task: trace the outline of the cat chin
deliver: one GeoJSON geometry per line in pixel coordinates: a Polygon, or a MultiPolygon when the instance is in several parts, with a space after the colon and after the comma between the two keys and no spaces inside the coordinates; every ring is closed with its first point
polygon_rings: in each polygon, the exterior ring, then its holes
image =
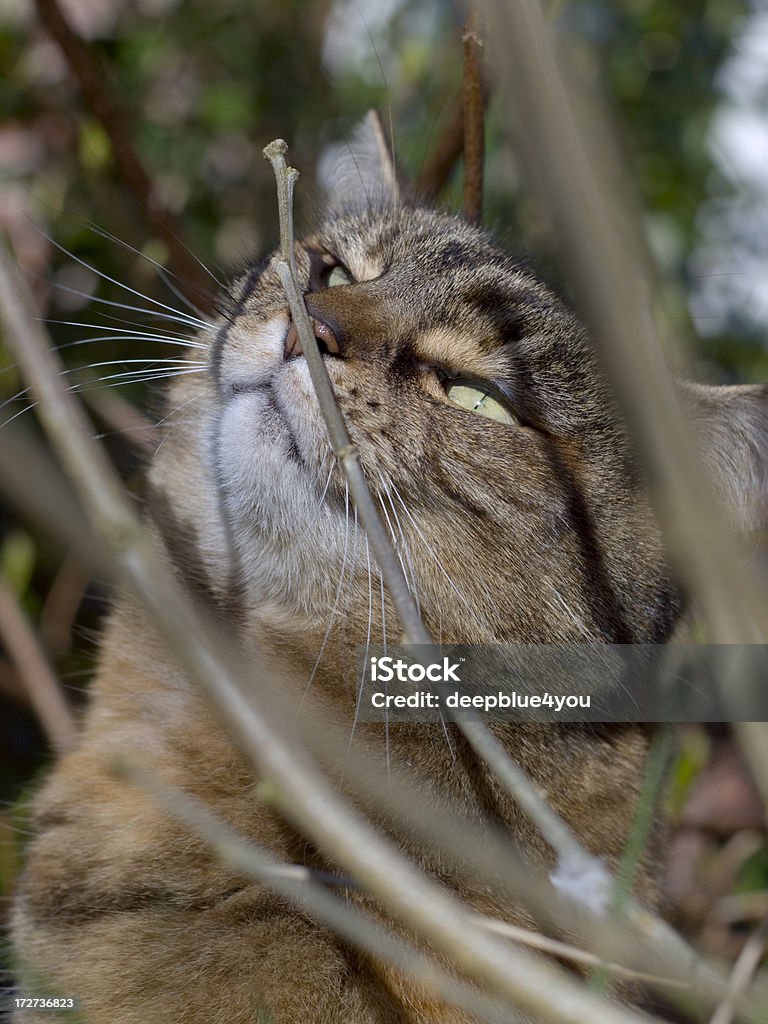
{"type": "Polygon", "coordinates": [[[301,453],[311,446],[297,441],[268,386],[237,395],[228,404],[219,420],[216,475],[225,496],[226,513],[238,552],[241,576],[254,597],[312,618],[318,615],[327,616],[345,560],[349,569],[354,559],[363,558],[353,522],[347,522],[347,509],[328,501],[324,491],[331,460],[306,462],[301,453]]]}

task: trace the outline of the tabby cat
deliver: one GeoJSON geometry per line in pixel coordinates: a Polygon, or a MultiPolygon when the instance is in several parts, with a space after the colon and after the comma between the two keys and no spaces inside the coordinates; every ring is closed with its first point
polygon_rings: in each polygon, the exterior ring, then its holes
{"type": "MultiPolygon", "coordinates": [[[[557,297],[483,233],[454,216],[422,206],[401,189],[376,119],[368,116],[352,147],[324,162],[330,197],[324,221],[296,252],[307,305],[340,404],[371,487],[386,516],[429,631],[444,641],[652,643],[667,640],[685,612],[627,437],[582,327],[557,297]]],[[[153,625],[127,594],[118,596],[104,633],[91,702],[78,747],[60,762],[33,805],[34,832],[16,905],[14,932],[22,993],[75,995],[87,1024],[254,1024],[458,1023],[469,1019],[350,949],[298,910],[223,866],[206,845],[107,769],[110,755],[123,749],[289,863],[328,864],[257,796],[251,771],[204,701],[175,665],[153,625]]],[[[276,649],[352,731],[355,716],[354,655],[356,645],[382,640],[396,625],[329,443],[279,279],[266,259],[250,267],[232,287],[230,305],[190,349],[190,372],[171,383],[159,449],[147,471],[147,514],[176,573],[228,623],[243,651],[276,649]]],[[[498,733],[588,847],[615,868],[630,826],[648,742],[636,727],[507,727],[498,733]]],[[[764,388],[685,388],[685,400],[699,423],[714,480],[745,530],[758,524],[764,510],[764,388]]],[[[441,793],[459,814],[501,822],[533,862],[546,866],[550,854],[493,780],[439,727],[368,728],[396,763],[407,763],[426,793],[441,793]]],[[[479,910],[513,922],[525,919],[520,909],[485,887],[462,892],[479,910]]],[[[641,867],[641,898],[656,901],[656,862],[651,852],[641,867]]],[[[418,851],[425,869],[441,874],[439,862],[418,851]]],[[[19,1021],[51,1020],[24,1010],[19,1021]]]]}

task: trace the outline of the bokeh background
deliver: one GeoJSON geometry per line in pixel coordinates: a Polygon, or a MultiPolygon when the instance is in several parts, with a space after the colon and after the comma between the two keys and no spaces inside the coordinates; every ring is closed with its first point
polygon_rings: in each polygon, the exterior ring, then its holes
{"type": "MultiPolygon", "coordinates": [[[[443,0],[100,0],[59,0],[60,11],[102,69],[104,86],[120,106],[137,155],[187,247],[219,279],[270,247],[277,236],[273,176],[260,151],[276,135],[290,141],[292,162],[302,170],[298,217],[309,225],[320,203],[312,172],[324,146],[343,138],[372,105],[381,111],[406,174],[427,189],[440,182],[438,202],[455,209],[461,203],[461,159],[436,168],[436,158],[452,137],[461,90],[463,9],[443,0]]],[[[581,68],[605,92],[642,207],[648,243],[656,261],[663,295],[662,335],[688,345],[691,374],[715,382],[768,380],[768,3],[732,0],[549,0],[548,11],[581,68]]],[[[153,300],[184,308],[158,268],[173,262],[169,247],[151,226],[125,177],[112,140],[80,92],[68,62],[39,19],[44,0],[0,0],[0,216],[71,376],[129,488],[137,489],[138,467],[151,449],[152,362],[163,346],[136,336],[153,318],[106,302],[148,307],[153,300]]],[[[726,728],[680,730],[676,764],[664,799],[675,826],[666,890],[671,918],[704,950],[734,957],[753,928],[768,914],[768,861],[763,814],[726,728]]],[[[107,593],[69,553],[0,506],[0,579],[21,608],[73,707],[86,693],[107,593]]],[[[24,838],[23,802],[52,756],[21,677],[0,643],[0,925],[7,908],[24,838]]],[[[489,85],[485,224],[567,295],[546,215],[530,200],[514,147],[501,133],[504,98],[489,85]]],[[[0,340],[0,424],[16,415],[34,421],[0,340]]]]}

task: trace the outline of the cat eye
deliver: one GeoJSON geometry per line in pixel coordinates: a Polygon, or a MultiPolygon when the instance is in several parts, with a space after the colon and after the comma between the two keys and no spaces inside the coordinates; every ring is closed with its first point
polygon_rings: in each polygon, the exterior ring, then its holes
{"type": "Polygon", "coordinates": [[[345,285],[353,284],[353,279],[349,273],[340,265],[336,265],[331,268],[323,275],[324,285],[328,288],[345,285]]]}
{"type": "Polygon", "coordinates": [[[512,414],[508,408],[489,391],[475,383],[458,380],[446,382],[445,387],[447,397],[457,405],[484,417],[500,422],[518,426],[522,425],[520,420],[512,414]]]}
{"type": "Polygon", "coordinates": [[[310,261],[310,277],[308,290],[312,292],[334,287],[354,284],[354,277],[334,254],[324,250],[310,248],[306,251],[310,261]]]}

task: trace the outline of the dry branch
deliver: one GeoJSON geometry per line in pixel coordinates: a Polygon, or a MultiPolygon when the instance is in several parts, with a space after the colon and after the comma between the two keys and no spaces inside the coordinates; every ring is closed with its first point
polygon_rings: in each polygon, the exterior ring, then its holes
{"type": "Polygon", "coordinates": [[[618,977],[642,982],[662,989],[667,988],[690,990],[693,985],[678,980],[631,969],[619,963],[606,960],[563,941],[552,939],[537,932],[496,919],[476,914],[472,919],[483,928],[522,944],[584,967],[598,968],[618,977]]]}
{"type": "Polygon", "coordinates": [[[0,640],[15,665],[28,694],[30,702],[52,745],[59,753],[63,753],[72,747],[77,735],[77,728],[74,716],[63,694],[60,684],[54,674],[31,626],[7,584],[0,577],[0,640]]]}
{"type": "Polygon", "coordinates": [[[510,1013],[451,975],[413,946],[387,930],[382,924],[326,889],[321,875],[303,866],[279,862],[266,850],[242,836],[207,810],[201,803],[177,788],[167,785],[130,761],[119,760],[116,771],[150,794],[169,815],[181,821],[210,844],[222,861],[236,870],[245,872],[266,887],[278,893],[363,951],[390,964],[420,986],[439,991],[448,1002],[498,1024],[510,1024],[510,1013]]]}
{"type": "Polygon", "coordinates": [[[114,98],[98,58],[71,26],[56,0],[35,0],[40,22],[58,45],[79,88],[86,106],[101,123],[110,139],[114,154],[114,169],[137,202],[148,227],[167,246],[170,267],[179,280],[182,290],[189,296],[195,296],[197,301],[210,300],[211,290],[199,263],[183,241],[179,226],[169,211],[163,207],[154,185],[139,156],[134,144],[127,115],[114,98]]]}
{"type": "Polygon", "coordinates": [[[484,46],[480,31],[480,25],[476,10],[472,10],[465,25],[462,36],[464,56],[463,103],[463,153],[464,165],[463,210],[464,216],[470,223],[479,225],[482,220],[484,169],[485,130],[484,118],[485,106],[483,82],[483,58],[484,46]]]}
{"type": "Polygon", "coordinates": [[[445,184],[452,170],[462,153],[464,142],[464,103],[462,94],[452,110],[448,123],[434,148],[431,156],[424,166],[415,183],[414,189],[417,194],[432,200],[440,191],[445,184]]]}
{"type": "Polygon", "coordinates": [[[764,955],[768,938],[768,918],[764,920],[748,939],[733,968],[729,984],[729,990],[726,996],[710,1020],[709,1024],[731,1024],[737,1012],[736,1003],[738,997],[748,989],[754,974],[764,955]]]}
{"type": "Polygon", "coordinates": [[[677,399],[654,329],[640,230],[629,214],[634,207],[622,186],[623,177],[606,127],[565,75],[563,55],[555,53],[553,41],[538,0],[517,0],[512,4],[482,0],[496,74],[505,96],[505,106],[532,184],[555,226],[576,296],[648,473],[651,492],[672,560],[705,618],[712,642],[750,644],[768,641],[768,603],[763,585],[745,567],[738,547],[694,457],[677,399]]]}
{"type": "Polygon", "coordinates": [[[293,219],[293,192],[299,171],[288,166],[285,159],[287,144],[279,138],[264,148],[264,154],[273,167],[277,184],[280,234],[280,255],[274,262],[288,299],[293,321],[297,329],[319,406],[328,429],[331,445],[348,481],[352,497],[398,614],[406,643],[428,645],[433,642],[424,627],[401,565],[394,551],[365,479],[357,450],[353,444],[334,394],[298,282],[295,261],[293,219]]]}
{"type": "MultiPolygon", "coordinates": [[[[648,310],[648,290],[640,258],[639,231],[626,214],[631,205],[622,191],[616,158],[609,150],[604,125],[596,126],[596,112],[574,107],[574,83],[564,78],[562,55],[556,57],[551,36],[537,0],[520,0],[513,4],[482,0],[496,71],[530,180],[555,224],[570,277],[608,375],[614,385],[634,439],[647,468],[660,522],[675,564],[706,621],[712,640],[721,643],[765,643],[768,638],[767,606],[763,584],[747,568],[691,452],[683,422],[648,310]]],[[[764,793],[768,788],[762,761],[757,765],[764,793]]]]}
{"type": "Polygon", "coordinates": [[[519,1009],[556,1024],[583,1024],[585,1019],[601,1024],[649,1024],[646,1015],[604,1001],[555,965],[510,947],[469,924],[464,906],[440,886],[422,874],[339,797],[336,787],[326,780],[303,748],[292,742],[286,722],[287,709],[264,664],[254,656],[243,666],[223,637],[194,610],[121,495],[120,484],[92,437],[79,407],[64,386],[55,357],[42,330],[31,315],[25,285],[0,248],[0,318],[5,324],[8,342],[38,400],[41,422],[72,476],[92,524],[112,552],[118,573],[153,619],[186,675],[206,696],[262,777],[272,782],[283,814],[369,889],[389,911],[445,955],[461,971],[519,1009]],[[256,672],[260,686],[251,685],[256,672]]]}

